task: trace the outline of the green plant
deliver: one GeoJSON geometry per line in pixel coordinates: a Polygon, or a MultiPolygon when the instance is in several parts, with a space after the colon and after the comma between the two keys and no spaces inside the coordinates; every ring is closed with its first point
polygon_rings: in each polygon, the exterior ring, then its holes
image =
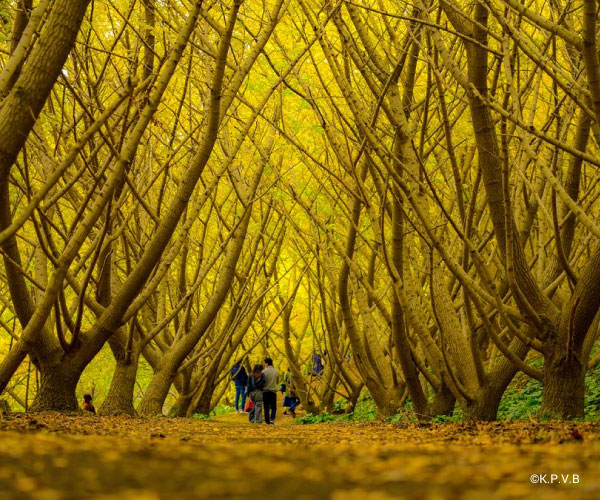
{"type": "Polygon", "coordinates": [[[462,412],[458,413],[457,414],[456,412],[451,415],[438,415],[434,417],[431,421],[433,423],[451,423],[460,422],[462,418],[462,412]]]}
{"type": "Polygon", "coordinates": [[[320,423],[329,422],[336,420],[336,417],[327,413],[325,413],[318,415],[309,414],[298,418],[294,421],[298,424],[304,424],[302,425],[311,424],[316,424],[320,423]]]}
{"type": "Polygon", "coordinates": [[[526,379],[524,383],[521,377],[515,379],[514,383],[509,386],[504,395],[499,405],[498,416],[499,419],[517,420],[526,419],[532,414],[536,413],[540,410],[543,386],[538,380],[526,379]]]}
{"type": "Polygon", "coordinates": [[[347,401],[345,400],[340,400],[342,399],[335,401],[333,411],[334,414],[340,414],[345,413],[347,405],[347,401]]]}
{"type": "Polygon", "coordinates": [[[586,373],[586,388],[585,411],[586,418],[591,419],[600,417],[600,364],[597,364],[594,368],[586,373]]]}
{"type": "Polygon", "coordinates": [[[375,404],[372,399],[364,399],[356,404],[354,411],[345,416],[347,420],[362,422],[367,422],[375,420],[377,415],[377,409],[375,404]]]}
{"type": "Polygon", "coordinates": [[[210,415],[208,414],[202,414],[196,413],[192,415],[193,420],[194,419],[202,420],[206,420],[210,418],[210,415]]]}
{"type": "Polygon", "coordinates": [[[219,404],[211,411],[210,415],[212,416],[216,416],[231,413],[235,411],[235,408],[229,405],[225,404],[219,404]]]}

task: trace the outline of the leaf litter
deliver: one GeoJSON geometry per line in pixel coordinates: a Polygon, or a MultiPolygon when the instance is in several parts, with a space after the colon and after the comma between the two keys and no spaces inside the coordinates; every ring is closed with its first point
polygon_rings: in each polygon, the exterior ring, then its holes
{"type": "Polygon", "coordinates": [[[68,416],[50,413],[46,414],[9,414],[0,419],[0,500],[67,500],[85,498],[104,500],[144,500],[281,498],[351,500],[421,499],[426,500],[468,500],[529,499],[539,496],[551,500],[597,500],[600,496],[600,425],[589,423],[496,422],[492,423],[454,424],[325,423],[313,425],[294,425],[288,420],[274,426],[246,424],[243,416],[225,416],[207,420],[187,419],[68,416]],[[531,474],[545,475],[549,484],[531,484],[531,474]],[[578,474],[578,482],[574,484],[572,474],[578,474]],[[559,477],[550,485],[551,474],[559,477]]]}

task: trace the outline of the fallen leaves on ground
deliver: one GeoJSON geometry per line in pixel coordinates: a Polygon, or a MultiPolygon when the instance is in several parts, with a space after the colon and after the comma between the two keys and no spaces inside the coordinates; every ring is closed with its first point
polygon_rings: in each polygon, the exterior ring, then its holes
{"type": "Polygon", "coordinates": [[[13,414],[0,419],[0,499],[53,500],[88,498],[108,500],[158,500],[236,498],[290,498],[346,500],[424,499],[441,500],[486,500],[532,498],[538,495],[546,500],[600,499],[600,426],[591,424],[518,422],[508,423],[404,425],[380,423],[338,423],[311,425],[248,425],[243,415],[227,416],[210,420],[180,419],[143,419],[71,416],[52,414],[31,415],[13,414]],[[531,474],[545,475],[549,483],[553,474],[557,474],[554,484],[531,484],[531,474]],[[573,474],[578,474],[579,483],[573,484],[573,474]]]}

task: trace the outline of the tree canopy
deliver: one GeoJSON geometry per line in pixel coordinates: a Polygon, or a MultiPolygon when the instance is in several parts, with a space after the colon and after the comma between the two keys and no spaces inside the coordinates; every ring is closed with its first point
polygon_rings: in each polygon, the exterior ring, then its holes
{"type": "Polygon", "coordinates": [[[380,416],[406,414],[423,421],[460,410],[464,420],[496,420],[502,399],[516,375],[542,383],[541,412],[557,419],[585,416],[586,374],[597,368],[600,297],[599,154],[600,70],[597,0],[530,2],[507,0],[390,2],[386,0],[10,0],[0,6],[0,392],[22,410],[76,411],[82,379],[89,389],[99,369],[110,381],[98,401],[100,413],[150,416],[207,414],[229,395],[231,366],[240,359],[248,367],[270,355],[290,376],[303,407],[312,414],[331,413],[339,403],[351,412],[363,394],[370,395],[380,416]]]}

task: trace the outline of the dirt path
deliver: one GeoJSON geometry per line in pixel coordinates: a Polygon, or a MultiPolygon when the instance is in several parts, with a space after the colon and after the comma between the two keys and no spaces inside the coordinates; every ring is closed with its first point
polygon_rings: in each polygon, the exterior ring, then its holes
{"type": "Polygon", "coordinates": [[[39,500],[80,499],[159,500],[236,498],[253,499],[276,499],[280,498],[352,500],[388,499],[485,500],[527,498],[597,500],[600,496],[600,426],[588,424],[574,428],[572,424],[546,425],[532,423],[430,426],[375,424],[342,424],[254,426],[245,423],[242,415],[226,415],[210,421],[187,419],[161,419],[151,420],[92,417],[71,417],[48,415],[11,415],[0,420],[0,499],[39,500]],[[530,484],[531,474],[546,474],[545,480],[550,482],[552,473],[559,475],[554,484],[530,484]],[[557,484],[564,479],[572,483],[572,473],[579,476],[578,484],[557,484]]]}

